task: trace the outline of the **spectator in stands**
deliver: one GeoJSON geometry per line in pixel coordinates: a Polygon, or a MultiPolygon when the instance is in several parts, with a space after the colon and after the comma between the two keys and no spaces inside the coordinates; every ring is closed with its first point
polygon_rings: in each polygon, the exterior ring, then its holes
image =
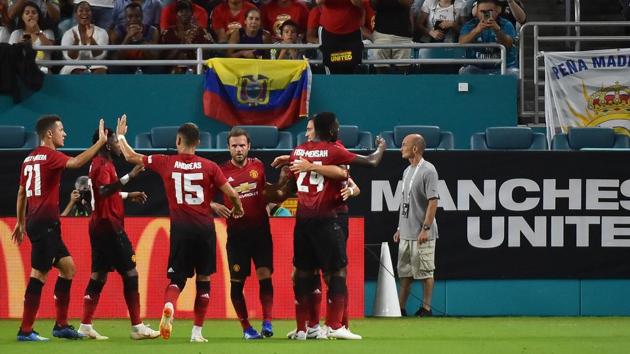
{"type": "Polygon", "coordinates": [[[146,26],[153,26],[159,29],[162,6],[160,0],[114,0],[114,5],[112,13],[112,22],[110,29],[124,24],[127,18],[126,11],[127,7],[132,3],[138,4],[141,8],[143,16],[142,23],[146,26]]]}
{"type": "MultiPolygon", "coordinates": [[[[463,25],[460,34],[459,43],[498,43],[504,45],[507,51],[506,56],[507,69],[509,74],[518,74],[516,50],[514,46],[514,40],[516,36],[516,32],[513,25],[507,20],[499,16],[496,0],[479,0],[477,3],[477,17],[469,21],[463,25]]],[[[464,66],[460,70],[460,74],[496,74],[500,73],[500,64],[473,64],[464,66]]],[[[466,50],[466,56],[470,58],[483,59],[500,58],[500,52],[499,48],[474,48],[466,50]]]]}
{"type": "MultiPolygon", "coordinates": [[[[269,32],[262,29],[261,11],[254,7],[247,12],[245,22],[245,27],[231,33],[229,41],[230,44],[262,44],[271,43],[269,32]]],[[[235,49],[230,49],[228,52],[228,56],[236,58],[251,58],[258,59],[269,58],[269,53],[267,50],[235,49]]]]}
{"type": "MultiPolygon", "coordinates": [[[[166,44],[206,44],[213,43],[212,39],[205,29],[197,24],[193,19],[193,5],[190,0],[178,0],[175,7],[176,13],[176,23],[168,29],[163,31],[161,37],[161,43],[166,44]]],[[[166,52],[165,59],[174,60],[172,59],[192,60],[196,59],[196,54],[195,50],[173,50],[166,52]]],[[[171,73],[185,73],[192,70],[191,66],[182,65],[178,65],[171,68],[171,73]]]]}
{"type": "MultiPolygon", "coordinates": [[[[176,7],[179,1],[173,1],[162,9],[161,13],[160,24],[160,29],[164,31],[176,25],[177,19],[177,13],[178,11],[176,7]]],[[[191,3],[192,9],[192,17],[194,24],[204,29],[208,29],[208,20],[209,16],[207,11],[201,6],[194,3],[191,3]]]]}
{"type": "MultiPolygon", "coordinates": [[[[21,42],[29,42],[33,45],[54,45],[54,33],[49,29],[44,29],[43,21],[40,9],[34,2],[26,1],[22,7],[16,30],[11,33],[9,40],[9,44],[13,44],[21,42]]],[[[36,58],[46,60],[50,59],[50,52],[37,51],[36,58]]],[[[40,66],[40,70],[45,73],[48,73],[48,68],[44,66],[40,66]]]]}
{"type": "Polygon", "coordinates": [[[88,216],[92,213],[91,200],[91,194],[88,176],[79,176],[75,182],[75,189],[71,192],[70,199],[68,203],[60,215],[61,216],[88,216]]]}
{"type": "MultiPolygon", "coordinates": [[[[280,28],[282,38],[281,43],[286,44],[295,44],[299,43],[298,34],[298,25],[291,20],[286,20],[288,21],[283,22],[280,28]]],[[[276,56],[275,54],[275,59],[288,59],[293,60],[302,59],[304,55],[302,50],[294,49],[288,49],[284,48],[286,49],[272,50],[272,53],[278,52],[276,56]]]]}
{"type": "Polygon", "coordinates": [[[306,34],[306,42],[314,44],[320,44],[319,31],[320,26],[321,8],[318,6],[312,8],[309,12],[307,23],[306,34]]]}
{"type": "Polygon", "coordinates": [[[264,29],[271,33],[273,43],[283,41],[280,26],[288,20],[290,20],[297,25],[298,34],[300,38],[303,38],[307,25],[309,13],[308,9],[304,3],[300,0],[271,0],[269,3],[262,7],[263,21],[264,29]]]}
{"type": "MultiPolygon", "coordinates": [[[[154,26],[143,24],[143,14],[141,5],[136,2],[131,2],[125,7],[126,19],[126,23],[117,25],[110,33],[110,42],[113,44],[132,44],[136,45],[145,44],[157,44],[159,41],[159,31],[154,26]]],[[[113,53],[113,59],[124,60],[132,60],[155,59],[159,56],[156,51],[146,50],[118,50],[113,53]]],[[[140,73],[144,72],[153,73],[159,73],[163,71],[162,68],[149,66],[143,67],[133,66],[127,67],[113,66],[109,68],[109,73],[140,73]]]]}
{"type": "MultiPolygon", "coordinates": [[[[410,8],[412,4],[413,0],[371,0],[371,4],[376,14],[374,32],[372,33],[373,43],[377,45],[387,44],[406,45],[412,44],[412,27],[410,13],[410,8]]],[[[376,59],[411,59],[411,48],[400,48],[398,49],[376,49],[375,54],[376,59]]],[[[388,72],[389,65],[385,64],[374,64],[379,73],[388,72]]],[[[410,65],[397,65],[394,67],[403,72],[408,72],[410,65]]]]}
{"type": "Polygon", "coordinates": [[[236,32],[245,26],[245,19],[249,10],[257,8],[256,6],[245,0],[225,0],[225,1],[216,6],[212,12],[211,17],[212,28],[215,34],[218,43],[226,43],[233,33],[236,32]]]}
{"type": "Polygon", "coordinates": [[[421,9],[417,23],[419,31],[421,35],[422,42],[443,42],[450,43],[457,42],[459,34],[461,13],[463,4],[456,4],[456,0],[426,0],[421,9]]]}
{"type": "MultiPolygon", "coordinates": [[[[109,37],[106,30],[91,23],[92,18],[91,5],[86,1],[80,1],[75,8],[75,14],[77,25],[65,32],[62,38],[61,44],[65,46],[68,45],[79,45],[83,46],[98,45],[105,45],[109,44],[109,37]]],[[[95,59],[96,60],[106,58],[107,52],[103,50],[73,50],[69,51],[63,51],[63,55],[65,59],[70,60],[76,59],[85,60],[95,59]]],[[[68,65],[61,69],[60,74],[73,74],[88,73],[105,74],[107,71],[107,66],[97,65],[84,66],[68,65]]]]}
{"type": "MultiPolygon", "coordinates": [[[[527,16],[525,11],[524,6],[521,0],[497,0],[497,4],[499,16],[506,19],[511,22],[514,27],[518,30],[527,20],[527,16]]],[[[472,16],[476,16],[477,11],[476,7],[477,1],[472,2],[472,8],[471,12],[472,16]]]]}
{"type": "Polygon", "coordinates": [[[13,20],[17,17],[19,23],[19,16],[21,17],[24,7],[29,3],[35,5],[39,11],[41,24],[47,28],[55,27],[60,19],[60,10],[58,0],[9,0],[8,14],[9,18],[13,20]]]}
{"type": "MultiPolygon", "coordinates": [[[[101,28],[107,30],[111,28],[113,21],[113,14],[114,0],[89,0],[92,14],[92,23],[101,28]]],[[[60,5],[61,19],[57,27],[59,32],[60,33],[64,33],[77,24],[74,14],[75,6],[76,2],[72,0],[60,0],[60,5]]]]}
{"type": "Polygon", "coordinates": [[[363,51],[363,44],[360,29],[364,21],[363,11],[363,4],[361,0],[317,0],[318,5],[321,7],[320,24],[322,26],[321,37],[322,45],[321,49],[325,66],[329,69],[332,74],[350,74],[355,72],[362,61],[363,51]]]}
{"type": "Polygon", "coordinates": [[[8,15],[8,7],[7,0],[0,0],[0,43],[7,43],[9,39],[10,35],[10,19],[8,15]]]}

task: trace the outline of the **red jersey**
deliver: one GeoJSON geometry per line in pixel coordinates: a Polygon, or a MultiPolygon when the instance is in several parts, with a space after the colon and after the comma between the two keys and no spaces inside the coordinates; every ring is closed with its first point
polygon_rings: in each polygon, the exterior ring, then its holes
{"type": "Polygon", "coordinates": [[[70,157],[58,151],[44,146],[40,146],[33,150],[30,155],[25,158],[21,167],[20,180],[20,186],[25,188],[27,200],[27,212],[26,216],[29,222],[44,223],[52,223],[59,220],[59,190],[61,175],[70,157]]]}
{"type": "Polygon", "coordinates": [[[102,186],[108,185],[117,182],[118,178],[115,167],[111,160],[101,156],[97,156],[93,158],[89,171],[90,184],[92,192],[93,211],[91,215],[91,223],[97,225],[106,222],[112,225],[113,229],[117,231],[123,229],[124,225],[124,206],[122,197],[116,192],[109,196],[105,197],[100,196],[99,191],[102,186]]]}
{"type": "Polygon", "coordinates": [[[320,23],[325,30],[334,34],[348,34],[359,30],[362,24],[363,18],[363,8],[355,6],[348,0],[326,0],[321,7],[321,14],[320,23]]]}
{"type": "Polygon", "coordinates": [[[321,9],[318,5],[318,7],[315,7],[310,10],[307,22],[307,30],[317,30],[320,25],[321,9]]]}
{"type": "MultiPolygon", "coordinates": [[[[347,214],[349,211],[347,201],[344,201],[340,190],[348,186],[348,179],[345,180],[335,180],[336,186],[339,192],[336,197],[336,213],[342,213],[347,214]]],[[[341,141],[338,140],[334,143],[341,148],[345,149],[345,147],[341,141]]],[[[344,166],[347,168],[349,173],[350,165],[344,166]]]]}
{"type": "MultiPolygon", "coordinates": [[[[255,158],[247,158],[246,164],[242,167],[238,167],[230,161],[224,162],[220,167],[228,182],[234,188],[238,194],[244,209],[244,217],[237,219],[231,218],[227,219],[228,227],[253,229],[258,229],[263,225],[268,224],[268,215],[266,209],[266,202],[263,193],[266,182],[264,165],[261,161],[255,158]]],[[[230,200],[226,198],[224,202],[226,206],[231,209],[233,207],[230,200]]]]}
{"type": "Polygon", "coordinates": [[[277,41],[281,40],[281,34],[280,27],[284,21],[291,20],[298,25],[298,33],[304,33],[307,25],[309,13],[308,9],[304,3],[298,0],[292,0],[287,7],[280,7],[277,0],[273,0],[262,8],[264,28],[271,33],[274,40],[277,41]]]}
{"type": "Polygon", "coordinates": [[[243,0],[242,7],[238,13],[234,14],[230,9],[226,1],[216,6],[213,10],[211,15],[212,29],[217,32],[220,29],[224,29],[227,33],[235,29],[237,30],[245,26],[245,18],[248,11],[257,7],[247,0],[243,0]]]}
{"type": "Polygon", "coordinates": [[[371,4],[369,0],[363,0],[364,16],[363,26],[371,32],[373,32],[375,27],[375,12],[371,6],[371,4]]]}
{"type": "MultiPolygon", "coordinates": [[[[292,175],[296,180],[298,201],[297,216],[303,218],[311,218],[332,217],[336,216],[335,210],[338,206],[338,197],[340,193],[340,182],[332,180],[314,172],[302,172],[297,175],[292,175]]],[[[312,163],[326,165],[339,165],[350,164],[357,155],[335,143],[316,141],[311,141],[298,146],[291,154],[291,162],[302,158],[308,160],[312,163]]]]}
{"type": "MultiPolygon", "coordinates": [[[[177,15],[176,6],[176,1],[174,1],[164,7],[161,12],[160,21],[160,28],[165,31],[171,27],[176,25],[176,19],[177,15]]],[[[195,21],[197,25],[205,29],[207,28],[208,20],[208,14],[206,10],[202,7],[192,2],[193,16],[193,21],[195,21]]]]}
{"type": "Polygon", "coordinates": [[[227,182],[223,174],[216,163],[198,156],[190,154],[164,155],[157,154],[143,157],[143,164],[160,175],[163,181],[166,195],[168,201],[171,224],[188,226],[192,224],[205,227],[213,223],[212,213],[210,204],[216,189],[227,182]]]}

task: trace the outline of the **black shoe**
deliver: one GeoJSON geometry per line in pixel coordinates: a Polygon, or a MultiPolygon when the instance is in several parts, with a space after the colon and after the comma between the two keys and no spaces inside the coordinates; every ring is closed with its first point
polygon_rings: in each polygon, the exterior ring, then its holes
{"type": "Polygon", "coordinates": [[[433,317],[432,310],[428,310],[423,307],[420,307],[415,313],[414,315],[418,317],[433,317]]]}
{"type": "Polygon", "coordinates": [[[406,309],[401,309],[401,315],[402,317],[406,317],[407,315],[406,309]]]}

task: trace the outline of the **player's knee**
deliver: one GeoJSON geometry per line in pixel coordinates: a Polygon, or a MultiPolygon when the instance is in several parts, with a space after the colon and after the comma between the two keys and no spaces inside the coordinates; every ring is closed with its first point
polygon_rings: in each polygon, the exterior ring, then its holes
{"type": "Polygon", "coordinates": [[[347,292],[347,288],[346,281],[345,277],[342,277],[334,275],[330,278],[329,294],[331,297],[337,295],[343,295],[347,292]]]}
{"type": "Polygon", "coordinates": [[[198,294],[206,294],[210,292],[210,281],[196,281],[196,290],[198,294]]]}
{"type": "Polygon", "coordinates": [[[138,277],[138,273],[136,268],[132,268],[134,269],[128,270],[125,274],[125,276],[130,277],[138,277]]]}
{"type": "Polygon", "coordinates": [[[42,271],[36,269],[32,269],[31,272],[30,277],[38,280],[42,283],[45,283],[47,279],[48,274],[47,270],[46,272],[42,272],[42,271]]]}
{"type": "Polygon", "coordinates": [[[123,283],[124,291],[127,292],[134,292],[138,291],[138,279],[137,272],[135,273],[137,274],[133,276],[127,275],[123,277],[123,283]]]}
{"type": "Polygon", "coordinates": [[[170,280],[170,285],[174,285],[178,287],[181,293],[185,287],[186,283],[186,278],[180,277],[172,277],[170,280]]]}
{"type": "Polygon", "coordinates": [[[272,272],[270,268],[266,267],[261,267],[256,269],[256,274],[258,279],[261,280],[267,279],[271,277],[272,272]]]}

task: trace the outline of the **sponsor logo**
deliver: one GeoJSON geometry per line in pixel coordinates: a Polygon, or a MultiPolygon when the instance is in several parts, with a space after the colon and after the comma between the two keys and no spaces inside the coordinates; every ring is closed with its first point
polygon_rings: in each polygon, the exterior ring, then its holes
{"type": "Polygon", "coordinates": [[[331,53],[330,56],[330,61],[334,63],[343,62],[348,62],[352,61],[353,57],[352,52],[350,51],[342,51],[344,52],[339,52],[331,53]]]}

